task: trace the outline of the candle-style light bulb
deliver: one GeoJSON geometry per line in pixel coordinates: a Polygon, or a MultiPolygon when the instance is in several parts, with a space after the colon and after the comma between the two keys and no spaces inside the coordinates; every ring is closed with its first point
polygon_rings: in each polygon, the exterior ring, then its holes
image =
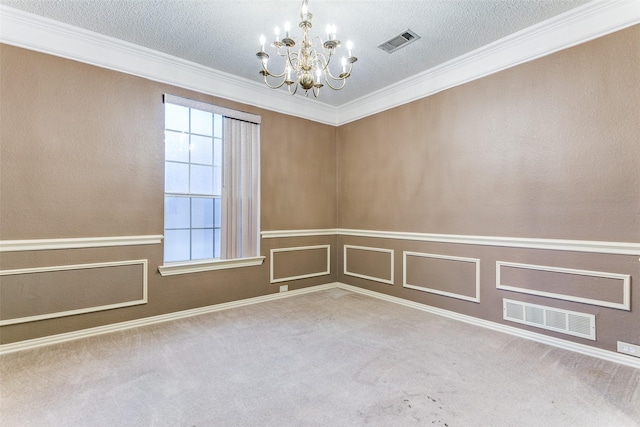
{"type": "Polygon", "coordinates": [[[346,44],[348,51],[348,55],[351,59],[352,56],[352,52],[353,44],[351,41],[347,41],[347,44],[346,44]]]}
{"type": "Polygon", "coordinates": [[[331,40],[331,26],[329,25],[327,25],[325,30],[326,32],[327,40],[331,40]]]}
{"type": "Polygon", "coordinates": [[[260,38],[261,52],[264,52],[264,48],[265,40],[266,40],[264,35],[261,35],[260,38]]]}
{"type": "Polygon", "coordinates": [[[285,33],[285,37],[289,38],[290,24],[289,22],[285,22],[284,27],[285,33]]]}
{"type": "Polygon", "coordinates": [[[306,3],[303,3],[302,8],[301,17],[302,15],[302,20],[305,21],[307,20],[308,8],[306,3]]]}
{"type": "Polygon", "coordinates": [[[274,31],[276,38],[276,42],[279,42],[280,30],[280,29],[277,25],[274,30],[274,31]]]}
{"type": "Polygon", "coordinates": [[[320,83],[321,76],[322,72],[320,68],[317,68],[316,71],[316,83],[320,83]]]}
{"type": "Polygon", "coordinates": [[[346,73],[346,67],[347,61],[345,57],[343,57],[341,61],[342,67],[343,74],[344,73],[346,73]]]}
{"type": "Polygon", "coordinates": [[[337,30],[335,25],[332,25],[331,30],[332,30],[333,40],[337,39],[336,38],[336,36],[337,30]]]}

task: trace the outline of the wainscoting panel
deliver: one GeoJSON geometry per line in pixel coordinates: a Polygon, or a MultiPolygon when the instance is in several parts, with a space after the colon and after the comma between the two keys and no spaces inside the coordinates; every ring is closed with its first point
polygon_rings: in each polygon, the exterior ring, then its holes
{"type": "Polygon", "coordinates": [[[379,282],[392,285],[394,284],[394,250],[388,249],[350,245],[344,245],[344,249],[343,274],[379,282]]]}
{"type": "Polygon", "coordinates": [[[496,288],[516,292],[600,306],[630,311],[631,295],[631,275],[624,274],[537,265],[514,263],[499,261],[496,264],[496,288]]]}
{"type": "Polygon", "coordinates": [[[313,246],[307,246],[271,249],[270,254],[270,283],[276,283],[320,276],[329,275],[331,270],[331,266],[330,245],[315,245],[313,246]]]}
{"type": "Polygon", "coordinates": [[[473,302],[480,302],[480,259],[403,251],[403,287],[450,297],[473,302]]]}
{"type": "Polygon", "coordinates": [[[31,268],[0,271],[0,326],[35,321],[130,306],[147,303],[147,279],[148,261],[138,260],[31,268]]]}

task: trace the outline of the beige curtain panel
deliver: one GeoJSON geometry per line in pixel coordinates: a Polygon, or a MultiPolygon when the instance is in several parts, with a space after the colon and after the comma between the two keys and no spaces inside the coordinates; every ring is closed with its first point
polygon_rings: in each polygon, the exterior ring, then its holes
{"type": "Polygon", "coordinates": [[[222,190],[221,237],[221,258],[228,259],[257,256],[259,252],[259,228],[260,184],[259,180],[260,174],[259,164],[260,148],[259,125],[257,124],[225,117],[224,122],[223,186],[222,190]]]}

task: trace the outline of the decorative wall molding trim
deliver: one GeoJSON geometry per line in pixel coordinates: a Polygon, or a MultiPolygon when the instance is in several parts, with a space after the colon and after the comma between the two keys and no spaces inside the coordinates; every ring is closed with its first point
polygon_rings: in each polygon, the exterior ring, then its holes
{"type": "Polygon", "coordinates": [[[218,270],[256,266],[262,265],[265,258],[264,256],[260,256],[256,257],[251,257],[232,259],[222,259],[200,260],[184,262],[169,263],[158,267],[158,270],[161,276],[167,276],[218,270]]]}
{"type": "Polygon", "coordinates": [[[67,271],[72,270],[91,269],[132,265],[142,265],[143,269],[142,284],[142,299],[106,305],[88,307],[84,308],[24,317],[0,320],[0,326],[10,325],[29,322],[62,317],[93,312],[146,304],[148,300],[148,262],[145,258],[141,260],[117,261],[111,262],[71,265],[54,266],[8,270],[0,270],[0,277],[4,276],[26,274],[44,272],[67,271]]]}
{"type": "Polygon", "coordinates": [[[330,289],[338,287],[335,283],[321,285],[256,297],[214,305],[138,319],[65,333],[0,345],[0,355],[25,350],[36,348],[99,335],[114,332],[171,321],[214,312],[266,302],[288,297],[330,289]]]}
{"type": "Polygon", "coordinates": [[[394,250],[389,249],[369,247],[350,245],[343,245],[343,274],[351,276],[365,279],[379,282],[391,285],[394,285],[394,250]],[[390,256],[390,277],[389,279],[371,276],[352,272],[348,272],[348,257],[347,255],[348,249],[355,249],[365,251],[388,253],[390,256]]]}
{"type": "Polygon", "coordinates": [[[337,235],[337,229],[310,229],[306,230],[284,230],[264,231],[260,232],[263,239],[279,238],[296,237],[305,237],[318,236],[337,235]]]}
{"type": "Polygon", "coordinates": [[[347,229],[337,229],[337,235],[349,236],[407,240],[431,242],[464,244],[535,249],[597,253],[602,253],[624,255],[640,255],[640,243],[592,241],[551,239],[502,237],[492,236],[459,235],[403,232],[347,229]]]}
{"type": "Polygon", "coordinates": [[[162,242],[163,235],[147,235],[145,236],[126,236],[104,237],[74,238],[46,239],[18,240],[6,240],[0,241],[0,252],[36,251],[41,250],[76,249],[121,246],[129,246],[158,244],[162,242]]]}
{"type": "Polygon", "coordinates": [[[405,251],[403,253],[403,286],[402,287],[454,298],[479,303],[480,301],[480,259],[434,254],[405,251]],[[475,274],[475,279],[474,288],[475,292],[474,296],[464,295],[446,291],[439,289],[423,287],[423,286],[412,285],[407,282],[407,256],[430,258],[472,263],[474,264],[475,274]]]}
{"type": "Polygon", "coordinates": [[[594,253],[600,253],[622,255],[640,255],[640,243],[622,242],[576,240],[489,236],[441,234],[393,231],[367,230],[337,228],[335,229],[284,230],[262,231],[262,238],[275,238],[321,236],[331,235],[377,238],[418,241],[506,247],[508,247],[594,253]]]}
{"type": "Polygon", "coordinates": [[[524,29],[466,54],[343,105],[338,108],[338,126],[438,93],[445,90],[556,52],[623,29],[640,22],[640,2],[633,0],[616,0],[612,1],[593,1],[533,26],[524,29]]]}
{"type": "Polygon", "coordinates": [[[444,90],[625,28],[640,22],[640,3],[632,0],[612,0],[591,2],[516,33],[424,72],[338,107],[302,97],[292,97],[284,92],[270,90],[259,82],[241,78],[146,48],[6,6],[0,5],[0,42],[82,62],[262,108],[327,124],[337,126],[431,95],[444,90]]]}
{"type": "Polygon", "coordinates": [[[430,306],[416,302],[345,284],[339,282],[336,286],[342,289],[369,296],[445,317],[500,332],[575,352],[585,355],[628,366],[638,369],[640,369],[640,359],[611,351],[573,342],[510,326],[430,306]]]}
{"type": "Polygon", "coordinates": [[[337,288],[395,303],[412,308],[515,336],[612,362],[640,369],[640,359],[630,356],[529,331],[438,308],[342,283],[334,282],[285,292],[277,293],[236,301],[150,317],[39,338],[12,343],[0,345],[0,355],[69,341],[149,325],[245,306],[313,292],[337,288]]]}
{"type": "Polygon", "coordinates": [[[330,249],[330,245],[316,245],[312,246],[295,247],[271,249],[270,254],[270,283],[275,283],[322,276],[330,274],[331,262],[330,249]],[[326,270],[324,271],[317,272],[294,276],[275,278],[274,269],[274,262],[275,254],[285,252],[312,250],[316,250],[317,249],[326,249],[326,270]]]}
{"type": "Polygon", "coordinates": [[[540,296],[593,305],[630,311],[631,297],[631,275],[625,274],[613,273],[594,271],[526,264],[496,261],[496,288],[520,293],[540,296]],[[623,301],[620,303],[616,303],[608,301],[593,299],[557,293],[504,285],[501,282],[501,267],[509,267],[550,272],[614,279],[621,280],[622,284],[623,301]]]}

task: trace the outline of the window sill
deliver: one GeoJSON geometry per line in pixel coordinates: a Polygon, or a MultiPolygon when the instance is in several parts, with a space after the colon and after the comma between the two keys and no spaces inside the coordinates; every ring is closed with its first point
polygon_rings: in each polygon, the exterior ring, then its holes
{"type": "Polygon", "coordinates": [[[223,259],[201,260],[187,262],[173,263],[169,263],[158,267],[161,276],[166,276],[201,272],[225,269],[246,267],[262,265],[266,256],[259,256],[257,257],[252,257],[232,259],[223,259]]]}

